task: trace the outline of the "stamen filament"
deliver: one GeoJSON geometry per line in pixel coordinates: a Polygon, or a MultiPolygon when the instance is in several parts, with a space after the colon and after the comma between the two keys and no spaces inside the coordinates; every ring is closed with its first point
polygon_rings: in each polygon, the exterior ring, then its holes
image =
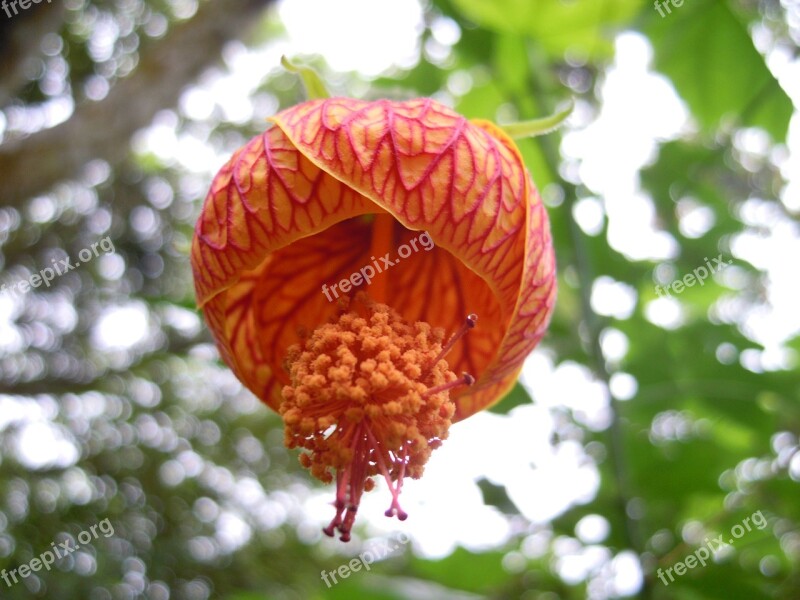
{"type": "Polygon", "coordinates": [[[398,480],[397,487],[393,486],[390,474],[386,466],[380,449],[377,442],[368,426],[367,425],[366,429],[369,440],[375,450],[376,460],[380,471],[383,475],[386,481],[392,495],[392,502],[390,507],[385,513],[386,517],[391,517],[396,514],[401,521],[405,520],[408,516],[406,512],[402,510],[399,504],[400,483],[402,480],[402,475],[398,480]]]}
{"type": "Polygon", "coordinates": [[[445,345],[432,363],[431,368],[440,360],[445,357],[452,348],[468,331],[476,326],[478,318],[476,314],[470,313],[466,318],[464,323],[445,345]]]}
{"type": "Polygon", "coordinates": [[[325,528],[323,528],[323,532],[330,537],[334,537],[336,528],[339,528],[342,522],[342,514],[345,508],[345,486],[342,484],[346,477],[347,471],[345,470],[341,470],[337,472],[337,492],[335,502],[333,503],[336,510],[335,515],[330,524],[325,528]]]}

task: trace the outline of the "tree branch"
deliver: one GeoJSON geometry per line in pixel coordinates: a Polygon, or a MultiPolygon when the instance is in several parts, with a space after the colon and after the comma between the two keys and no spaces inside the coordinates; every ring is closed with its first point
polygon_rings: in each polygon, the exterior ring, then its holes
{"type": "Polygon", "coordinates": [[[48,33],[57,32],[63,23],[64,11],[63,3],[53,4],[36,4],[9,19],[5,13],[0,13],[0,56],[4,57],[0,63],[0,107],[7,105],[14,96],[30,82],[26,76],[26,68],[30,61],[41,53],[40,41],[48,33]]]}
{"type": "Polygon", "coordinates": [[[188,21],[172,28],[165,37],[142,50],[139,65],[131,75],[118,81],[103,101],[82,103],[68,120],[54,127],[0,147],[0,205],[20,205],[28,198],[47,191],[57,182],[77,176],[85,164],[94,158],[102,158],[113,166],[118,164],[128,155],[130,138],[139,129],[148,125],[158,111],[175,105],[184,87],[197,78],[208,65],[217,60],[225,43],[244,36],[257,21],[257,15],[273,0],[215,0],[202,3],[196,15],[188,21]]]}

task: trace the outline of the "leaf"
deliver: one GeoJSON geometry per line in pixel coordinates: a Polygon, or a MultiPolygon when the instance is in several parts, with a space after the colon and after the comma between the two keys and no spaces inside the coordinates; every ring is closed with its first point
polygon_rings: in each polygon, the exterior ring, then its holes
{"type": "Polygon", "coordinates": [[[529,36],[548,53],[559,56],[568,50],[577,51],[591,57],[611,55],[612,47],[609,34],[614,27],[625,24],[634,16],[641,6],[640,0],[575,0],[567,3],[562,0],[538,0],[534,3],[527,0],[496,0],[490,3],[483,0],[454,0],[454,4],[470,19],[481,26],[498,31],[529,36]]]}
{"type": "Polygon", "coordinates": [[[510,499],[504,486],[495,484],[484,478],[478,481],[477,484],[481,491],[484,500],[484,504],[495,507],[502,512],[506,514],[519,514],[519,511],[514,503],[510,499]]]}
{"type": "Polygon", "coordinates": [[[517,406],[531,404],[533,401],[525,388],[518,382],[517,382],[511,390],[505,397],[488,409],[491,412],[498,414],[506,414],[512,409],[517,406]]]}
{"type": "Polygon", "coordinates": [[[330,589],[326,589],[320,597],[326,600],[350,600],[354,598],[369,598],[373,600],[402,600],[407,597],[402,592],[397,586],[386,585],[387,582],[392,580],[381,578],[380,582],[372,580],[373,575],[369,573],[365,573],[360,579],[357,576],[351,579],[343,580],[339,578],[338,585],[332,585],[330,589]]]}
{"type": "Polygon", "coordinates": [[[739,125],[762,127],[777,141],[784,141],[793,108],[791,100],[769,70],[763,58],[756,49],[744,24],[738,20],[725,3],[707,0],[685,5],[665,18],[654,17],[644,31],[649,34],[655,49],[655,68],[671,78],[679,94],[689,105],[692,112],[703,128],[713,132],[724,118],[733,118],[739,125]]]}
{"type": "Polygon", "coordinates": [[[452,589],[458,589],[473,592],[487,592],[504,584],[508,579],[508,574],[502,566],[503,552],[492,551],[476,554],[462,548],[457,548],[451,555],[441,560],[431,561],[414,558],[411,563],[410,573],[420,578],[435,582],[452,589]]]}

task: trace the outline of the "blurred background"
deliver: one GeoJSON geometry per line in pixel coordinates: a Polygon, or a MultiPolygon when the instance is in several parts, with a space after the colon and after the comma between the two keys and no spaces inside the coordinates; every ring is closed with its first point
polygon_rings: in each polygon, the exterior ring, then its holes
{"type": "Polygon", "coordinates": [[[241,600],[341,598],[410,599],[800,599],[800,337],[800,227],[800,4],[795,0],[695,0],[681,5],[635,0],[58,0],[0,8],[0,569],[14,570],[60,544],[80,548],[17,582],[0,580],[0,598],[241,600]],[[234,150],[266,127],[265,118],[306,98],[297,78],[280,67],[281,54],[316,65],[335,94],[368,98],[431,96],[468,116],[505,122],[544,116],[572,95],[577,106],[564,129],[519,145],[550,212],[559,266],[559,300],[549,335],[525,363],[519,386],[497,406],[455,426],[421,479],[404,485],[405,523],[384,518],[386,489],[365,495],[354,540],[347,546],[322,535],[334,490],[311,479],[284,447],[281,420],[244,389],[220,361],[194,302],[188,255],[193,227],[212,176],[234,150]],[[676,574],[675,564],[720,537],[735,542],[704,565],[676,574]],[[382,559],[329,587],[321,577],[366,550],[382,559]],[[712,272],[690,286],[673,285],[701,267],[712,272]]]}

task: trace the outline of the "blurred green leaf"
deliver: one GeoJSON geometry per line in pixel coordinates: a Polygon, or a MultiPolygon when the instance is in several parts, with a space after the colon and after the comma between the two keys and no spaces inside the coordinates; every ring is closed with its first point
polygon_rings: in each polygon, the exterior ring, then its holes
{"type": "Polygon", "coordinates": [[[525,388],[517,381],[513,388],[500,401],[489,408],[487,411],[498,414],[506,414],[516,406],[527,405],[531,404],[533,401],[525,388]]]}
{"type": "Polygon", "coordinates": [[[508,578],[508,573],[502,568],[502,559],[505,553],[493,551],[477,554],[462,548],[457,548],[451,555],[440,560],[426,560],[414,558],[410,566],[410,571],[418,577],[441,584],[449,588],[480,593],[486,593],[496,588],[502,587],[508,578]]]}
{"type": "Polygon", "coordinates": [[[534,3],[527,0],[498,0],[491,2],[480,0],[452,0],[476,24],[498,31],[519,34],[531,37],[534,41],[551,54],[558,56],[567,51],[577,52],[593,58],[610,55],[612,47],[610,41],[614,28],[630,21],[640,8],[641,0],[574,0],[570,2],[559,0],[538,0],[534,3]]]}
{"type": "Polygon", "coordinates": [[[780,142],[785,140],[793,108],[791,100],[769,70],[764,59],[755,48],[747,30],[724,2],[706,0],[686,4],[665,18],[653,17],[645,31],[649,34],[655,50],[655,68],[670,77],[680,95],[689,105],[693,115],[704,129],[714,131],[725,118],[738,125],[761,127],[771,134],[773,139],[780,142]]]}
{"type": "Polygon", "coordinates": [[[506,514],[519,514],[519,511],[514,503],[510,499],[504,486],[496,485],[484,478],[479,480],[477,484],[480,489],[483,496],[484,504],[496,507],[502,512],[506,514]]]}

